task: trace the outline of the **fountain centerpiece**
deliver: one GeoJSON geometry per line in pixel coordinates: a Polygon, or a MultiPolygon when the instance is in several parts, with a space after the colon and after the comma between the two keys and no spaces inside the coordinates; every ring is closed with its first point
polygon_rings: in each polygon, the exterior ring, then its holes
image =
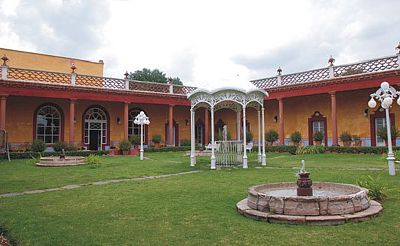
{"type": "Polygon", "coordinates": [[[317,182],[313,183],[309,177],[310,173],[305,170],[305,162],[302,160],[302,166],[298,174],[298,179],[296,183],[274,183],[257,185],[249,188],[247,198],[237,203],[237,211],[247,217],[272,223],[308,224],[329,225],[334,225],[341,224],[353,221],[363,221],[372,218],[380,213],[384,209],[379,203],[368,198],[368,190],[359,186],[348,184],[325,182],[317,182]]]}

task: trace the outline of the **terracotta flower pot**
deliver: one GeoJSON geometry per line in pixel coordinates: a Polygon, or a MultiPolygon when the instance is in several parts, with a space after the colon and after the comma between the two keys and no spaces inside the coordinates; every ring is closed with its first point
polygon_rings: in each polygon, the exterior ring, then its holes
{"type": "Polygon", "coordinates": [[[321,146],[322,142],[323,141],[314,141],[316,146],[321,146]]]}
{"type": "Polygon", "coordinates": [[[111,156],[118,155],[119,154],[119,150],[115,149],[110,149],[109,152],[110,157],[111,156]]]}
{"type": "Polygon", "coordinates": [[[346,147],[352,146],[351,145],[351,141],[346,141],[342,143],[344,144],[343,145],[346,147]]]}
{"type": "Polygon", "coordinates": [[[126,150],[122,151],[123,155],[129,155],[129,150],[124,151],[126,150]]]}

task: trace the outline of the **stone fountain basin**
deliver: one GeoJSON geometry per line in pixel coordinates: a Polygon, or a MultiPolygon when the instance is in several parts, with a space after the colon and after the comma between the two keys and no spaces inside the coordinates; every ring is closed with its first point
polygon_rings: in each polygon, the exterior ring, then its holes
{"type": "Polygon", "coordinates": [[[247,202],[249,208],[263,212],[286,215],[317,216],[352,214],[368,209],[371,205],[368,196],[368,190],[355,185],[324,182],[314,182],[312,187],[314,196],[296,196],[297,183],[277,183],[257,185],[249,188],[247,202]]]}
{"type": "Polygon", "coordinates": [[[84,157],[78,156],[66,156],[65,159],[61,159],[60,157],[57,156],[53,157],[41,157],[39,163],[36,163],[37,166],[48,167],[53,167],[72,166],[81,165],[85,164],[84,157]]]}

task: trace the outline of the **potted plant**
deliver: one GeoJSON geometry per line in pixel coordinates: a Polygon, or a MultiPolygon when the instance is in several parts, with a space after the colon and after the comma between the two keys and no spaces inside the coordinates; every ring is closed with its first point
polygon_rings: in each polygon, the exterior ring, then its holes
{"type": "Polygon", "coordinates": [[[131,135],[129,138],[129,140],[133,146],[137,148],[140,144],[140,135],[131,135]]]}
{"type": "Polygon", "coordinates": [[[160,148],[161,139],[161,135],[157,135],[159,134],[155,135],[152,137],[152,142],[154,143],[154,147],[156,148],[160,148]]]}
{"type": "Polygon", "coordinates": [[[109,155],[112,156],[120,154],[118,152],[120,151],[115,147],[111,147],[109,151],[109,155]]]}
{"type": "Polygon", "coordinates": [[[119,147],[123,154],[124,155],[129,155],[129,152],[132,146],[131,142],[127,140],[124,140],[120,142],[119,147]]]}
{"type": "Polygon", "coordinates": [[[273,129],[270,130],[265,133],[265,139],[267,143],[267,145],[272,146],[275,141],[277,141],[279,136],[277,131],[273,130],[273,129]]]}
{"type": "Polygon", "coordinates": [[[315,143],[315,145],[320,146],[324,137],[324,134],[320,131],[318,131],[313,134],[313,139],[315,143]]]}
{"type": "MultiPolygon", "coordinates": [[[[387,146],[387,131],[386,127],[383,128],[379,129],[377,133],[378,136],[385,140],[387,146]]],[[[392,126],[391,129],[391,133],[392,143],[395,143],[395,139],[399,136],[399,132],[398,129],[392,126]]]]}
{"type": "Polygon", "coordinates": [[[298,146],[302,139],[301,133],[298,131],[296,131],[292,133],[290,137],[291,140],[295,146],[298,146]]]}
{"type": "Polygon", "coordinates": [[[353,135],[352,138],[354,142],[354,146],[361,146],[362,144],[362,142],[359,136],[357,135],[353,135]]]}
{"type": "Polygon", "coordinates": [[[344,146],[349,147],[347,146],[351,146],[352,138],[352,136],[346,131],[344,132],[340,135],[341,142],[342,141],[344,146]]]}

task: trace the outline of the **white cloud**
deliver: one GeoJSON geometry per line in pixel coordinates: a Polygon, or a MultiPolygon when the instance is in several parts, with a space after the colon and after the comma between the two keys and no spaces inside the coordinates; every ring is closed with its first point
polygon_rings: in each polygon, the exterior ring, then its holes
{"type": "Polygon", "coordinates": [[[139,1],[112,1],[46,0],[39,4],[35,1],[18,1],[0,0],[0,14],[5,14],[5,19],[0,25],[0,46],[5,47],[37,51],[95,60],[103,59],[105,63],[105,76],[121,77],[126,70],[133,71],[144,67],[161,69],[170,76],[179,76],[186,84],[211,88],[232,85],[242,87],[248,87],[247,80],[276,75],[276,68],[281,65],[285,73],[326,66],[329,55],[333,55],[339,64],[386,55],[395,54],[393,49],[399,38],[396,27],[400,25],[397,11],[400,7],[400,2],[393,0],[383,2],[354,0],[322,1],[305,0],[301,1],[263,1],[259,0],[245,1],[210,1],[157,0],[139,1]]]}

